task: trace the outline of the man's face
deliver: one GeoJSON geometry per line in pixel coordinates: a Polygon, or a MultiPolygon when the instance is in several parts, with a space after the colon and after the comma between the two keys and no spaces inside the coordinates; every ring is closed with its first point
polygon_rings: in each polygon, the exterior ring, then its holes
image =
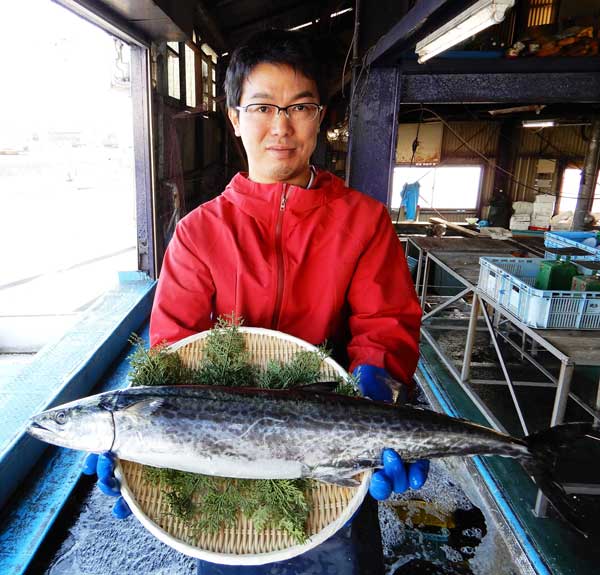
{"type": "MultiPolygon", "coordinates": [[[[260,183],[285,182],[298,185],[306,185],[309,178],[309,160],[315,148],[317,135],[324,110],[314,120],[302,121],[288,119],[283,111],[269,119],[241,111],[229,109],[229,117],[234,127],[236,136],[241,138],[248,157],[250,179],[260,183]]],[[[316,83],[289,66],[266,63],[261,63],[256,66],[243,83],[240,106],[246,106],[250,104],[275,104],[281,107],[296,103],[320,103],[316,83]]]]}

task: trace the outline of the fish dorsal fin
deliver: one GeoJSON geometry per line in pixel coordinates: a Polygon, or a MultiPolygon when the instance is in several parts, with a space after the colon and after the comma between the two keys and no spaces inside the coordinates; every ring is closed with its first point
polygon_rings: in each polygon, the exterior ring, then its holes
{"type": "Polygon", "coordinates": [[[158,397],[160,398],[150,398],[141,400],[133,403],[121,410],[129,415],[134,415],[142,417],[147,417],[152,415],[165,405],[165,398],[158,397]]]}

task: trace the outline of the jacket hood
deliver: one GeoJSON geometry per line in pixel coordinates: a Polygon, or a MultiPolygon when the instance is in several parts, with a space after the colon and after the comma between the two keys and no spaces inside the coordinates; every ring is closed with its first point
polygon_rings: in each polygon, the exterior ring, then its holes
{"type": "Polygon", "coordinates": [[[249,215],[257,219],[268,222],[279,209],[284,191],[286,192],[286,210],[300,218],[317,208],[331,201],[344,195],[348,190],[341,179],[327,171],[318,170],[311,189],[282,183],[265,184],[255,182],[249,179],[247,173],[239,173],[235,175],[226,188],[222,195],[227,200],[249,215]]]}

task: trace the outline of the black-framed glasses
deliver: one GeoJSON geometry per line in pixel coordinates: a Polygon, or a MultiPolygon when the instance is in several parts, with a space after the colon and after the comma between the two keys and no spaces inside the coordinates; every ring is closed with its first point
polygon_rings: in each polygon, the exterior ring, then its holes
{"type": "Polygon", "coordinates": [[[314,103],[297,103],[282,107],[272,104],[266,104],[258,103],[244,106],[236,106],[236,110],[245,112],[251,120],[269,122],[283,112],[290,121],[299,122],[307,122],[314,121],[323,109],[322,105],[314,103]]]}

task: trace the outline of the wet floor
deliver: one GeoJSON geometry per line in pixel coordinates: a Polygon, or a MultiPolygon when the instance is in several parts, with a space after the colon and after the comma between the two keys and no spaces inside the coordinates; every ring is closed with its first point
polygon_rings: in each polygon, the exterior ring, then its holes
{"type": "MultiPolygon", "coordinates": [[[[516,575],[523,572],[514,565],[507,546],[490,520],[465,494],[461,488],[455,470],[449,469],[446,463],[432,462],[430,477],[421,490],[394,497],[379,507],[387,575],[401,575],[406,572],[415,575],[439,574],[448,575],[516,575]]],[[[28,571],[28,575],[43,573],[47,575],[123,575],[143,573],[147,575],[188,574],[196,573],[196,561],[170,548],[156,539],[133,516],[120,522],[109,514],[114,500],[100,493],[89,478],[83,478],[49,538],[41,549],[28,571]]]]}
{"type": "Polygon", "coordinates": [[[458,476],[463,473],[445,462],[433,461],[429,480],[421,490],[393,496],[390,501],[380,505],[380,516],[387,573],[393,575],[512,575],[531,572],[526,567],[515,563],[509,547],[491,518],[466,495],[460,484],[470,479],[458,476]]]}
{"type": "Polygon", "coordinates": [[[103,495],[95,486],[90,478],[84,477],[79,483],[66,508],[27,571],[28,575],[38,575],[42,573],[50,575],[126,575],[133,574],[158,575],[191,574],[196,572],[196,561],[172,549],[154,537],[132,516],[124,520],[112,518],[111,509],[114,499],[103,495]]]}

